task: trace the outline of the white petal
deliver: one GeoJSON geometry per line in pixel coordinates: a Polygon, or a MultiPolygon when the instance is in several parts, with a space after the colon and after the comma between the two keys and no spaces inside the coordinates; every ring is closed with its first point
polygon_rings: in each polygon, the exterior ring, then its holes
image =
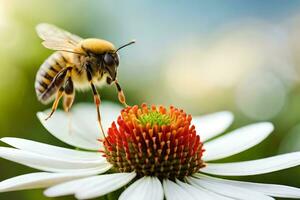
{"type": "MultiPolygon", "coordinates": [[[[66,113],[60,110],[56,111],[52,117],[46,121],[45,120],[49,113],[49,111],[41,112],[37,113],[37,115],[44,127],[54,136],[64,142],[70,145],[81,148],[91,150],[99,150],[101,147],[101,143],[97,140],[102,137],[99,126],[97,123],[96,110],[95,106],[91,104],[81,104],[74,107],[71,113],[66,113]]],[[[120,111],[120,107],[115,105],[115,104],[103,102],[101,105],[101,110],[103,121],[103,126],[108,127],[108,124],[113,122],[111,121],[116,119],[111,119],[120,111]]]]}
{"type": "Polygon", "coordinates": [[[222,183],[235,186],[253,190],[259,192],[263,193],[263,194],[275,197],[292,198],[300,198],[300,188],[297,188],[283,185],[269,184],[257,183],[238,181],[228,180],[224,179],[207,176],[201,174],[197,174],[195,175],[201,179],[204,179],[211,180],[222,183]]]}
{"type": "Polygon", "coordinates": [[[141,200],[139,199],[148,200],[163,200],[164,196],[163,189],[161,184],[158,178],[154,177],[143,177],[132,184],[120,195],[119,200],[141,200]]]}
{"type": "Polygon", "coordinates": [[[41,112],[37,113],[37,115],[43,126],[54,136],[65,143],[70,145],[84,149],[91,150],[95,150],[100,149],[100,142],[97,141],[98,137],[93,134],[88,133],[90,132],[86,132],[83,130],[79,130],[76,125],[68,121],[72,119],[70,118],[69,118],[67,114],[62,111],[56,111],[54,115],[49,119],[45,121],[48,112],[43,113],[41,112]]]}
{"type": "Polygon", "coordinates": [[[93,175],[97,174],[102,173],[108,170],[110,168],[102,168],[104,169],[100,169],[87,171],[80,173],[54,173],[40,172],[27,174],[11,178],[0,182],[0,192],[4,192],[20,190],[31,189],[42,188],[47,187],[63,182],[68,181],[79,178],[93,175]]]}
{"type": "Polygon", "coordinates": [[[136,175],[135,171],[131,173],[119,173],[104,175],[98,176],[98,179],[94,180],[89,183],[87,183],[78,189],[75,193],[76,198],[81,199],[89,199],[98,197],[114,191],[122,187],[127,184],[136,176],[136,175]]]}
{"type": "Polygon", "coordinates": [[[111,166],[104,159],[102,163],[98,161],[82,161],[70,160],[45,156],[12,148],[4,147],[0,147],[0,157],[31,167],[37,169],[45,171],[56,172],[64,172],[72,170],[82,170],[100,167],[104,167],[111,166]]]}
{"type": "MultiPolygon", "coordinates": [[[[97,115],[96,108],[94,104],[84,104],[82,103],[75,106],[73,112],[73,118],[74,122],[77,126],[79,128],[87,132],[92,133],[98,137],[102,138],[102,134],[101,133],[99,137],[99,125],[97,119],[97,115]]],[[[102,125],[104,130],[107,131],[110,126],[111,126],[112,122],[117,120],[118,115],[120,115],[120,110],[121,112],[122,108],[119,104],[117,104],[110,102],[105,102],[105,101],[101,103],[100,108],[101,115],[102,119],[102,125]]]]}
{"type": "MultiPolygon", "coordinates": [[[[201,192],[202,195],[203,193],[209,196],[209,198],[205,198],[201,198],[200,200],[204,199],[208,199],[209,200],[210,197],[210,199],[217,200],[233,200],[235,199],[231,198],[215,193],[209,190],[207,190],[207,189],[195,184],[191,183],[192,184],[187,184],[189,185],[201,192]]],[[[184,179],[187,180],[187,177],[184,179]]]]}
{"type": "Polygon", "coordinates": [[[194,200],[193,196],[187,192],[187,191],[177,184],[172,181],[168,180],[169,179],[164,179],[163,182],[163,187],[166,199],[169,200],[183,200],[181,199],[188,200],[194,200]]]}
{"type": "MultiPolygon", "coordinates": [[[[90,183],[99,179],[99,176],[91,176],[93,177],[89,177],[71,181],[61,183],[53,186],[49,188],[44,191],[44,195],[48,197],[55,197],[69,195],[73,194],[81,188],[87,184],[90,183]]],[[[102,175],[105,176],[107,175],[102,175]]]]}
{"type": "Polygon", "coordinates": [[[300,164],[300,152],[296,152],[292,153],[289,153],[262,159],[249,161],[219,164],[207,163],[207,166],[199,170],[205,173],[217,175],[232,176],[241,176],[261,174],[267,173],[297,166],[300,164]]]}
{"type": "Polygon", "coordinates": [[[239,153],[252,147],[264,140],[274,129],[273,124],[266,122],[264,123],[258,123],[246,126],[238,129],[227,134],[223,136],[208,142],[204,144],[204,148],[206,151],[204,152],[203,159],[205,161],[215,160],[228,157],[235,154],[239,153]]]}
{"type": "Polygon", "coordinates": [[[221,111],[223,112],[219,112],[197,117],[193,117],[192,124],[194,124],[196,128],[197,134],[200,135],[201,141],[203,142],[220,134],[224,132],[232,123],[234,118],[232,113],[227,111],[221,111]]]}
{"type": "Polygon", "coordinates": [[[18,138],[6,137],[1,139],[1,141],[6,143],[16,148],[34,153],[40,154],[42,155],[46,155],[50,157],[63,158],[75,160],[88,160],[101,161],[105,159],[102,156],[99,152],[91,152],[76,150],[59,147],[42,143],[24,139],[18,138]]]}
{"type": "Polygon", "coordinates": [[[176,180],[176,183],[181,186],[182,190],[183,189],[193,197],[193,199],[198,200],[203,200],[201,199],[210,200],[216,200],[216,197],[212,195],[211,195],[206,191],[202,190],[191,185],[180,181],[178,180],[176,180]]]}
{"type": "Polygon", "coordinates": [[[226,196],[242,200],[254,200],[252,199],[259,200],[271,200],[274,199],[270,197],[265,195],[258,192],[252,191],[247,189],[225,184],[219,182],[215,182],[204,179],[193,178],[191,177],[187,177],[188,182],[192,184],[198,185],[216,193],[226,196]]]}

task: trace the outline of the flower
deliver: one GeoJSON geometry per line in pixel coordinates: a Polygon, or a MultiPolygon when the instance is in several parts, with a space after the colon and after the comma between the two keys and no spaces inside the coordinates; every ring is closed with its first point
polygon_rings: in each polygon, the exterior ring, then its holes
{"type": "Polygon", "coordinates": [[[61,111],[57,111],[49,121],[43,121],[48,113],[42,112],[37,114],[42,123],[49,132],[59,139],[77,149],[70,149],[18,138],[4,138],[0,140],[15,148],[5,147],[0,147],[0,157],[43,171],[18,176],[0,182],[0,192],[39,188],[47,188],[43,193],[49,197],[53,197],[74,194],[77,199],[88,199],[104,195],[128,185],[118,199],[152,199],[157,200],[165,198],[169,200],[176,199],[272,199],[272,197],[300,198],[300,189],[288,186],[237,181],[214,177],[219,175],[224,176],[244,176],[268,173],[300,165],[300,152],[289,153],[256,160],[228,163],[214,163],[213,161],[231,156],[251,148],[265,139],[273,130],[273,125],[268,122],[255,123],[238,129],[216,138],[212,139],[225,131],[233,121],[233,116],[230,112],[224,111],[193,118],[182,111],[173,107],[167,109],[163,107],[155,107],[149,108],[145,105],[129,107],[121,111],[121,115],[118,118],[121,108],[111,103],[103,103],[101,108],[104,129],[108,130],[107,137],[98,141],[100,135],[97,123],[94,119],[95,110],[93,105],[80,104],[74,107],[71,118],[61,111]],[[117,118],[117,123],[113,122],[117,118]]]}

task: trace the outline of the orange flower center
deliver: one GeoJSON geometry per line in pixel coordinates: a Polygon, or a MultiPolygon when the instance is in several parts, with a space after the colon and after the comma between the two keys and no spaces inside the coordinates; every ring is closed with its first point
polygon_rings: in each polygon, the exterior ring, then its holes
{"type": "Polygon", "coordinates": [[[145,104],[139,106],[128,107],[122,110],[120,115],[117,120],[117,125],[114,121],[109,129],[107,138],[103,141],[104,147],[104,155],[109,163],[111,163],[116,171],[121,172],[130,172],[135,171],[140,176],[155,176],[161,178],[180,179],[196,172],[205,165],[201,159],[203,151],[203,145],[200,140],[200,136],[196,134],[195,126],[191,124],[192,116],[188,115],[182,110],[172,107],[167,109],[162,106],[158,107],[154,106],[150,108],[145,104]]]}

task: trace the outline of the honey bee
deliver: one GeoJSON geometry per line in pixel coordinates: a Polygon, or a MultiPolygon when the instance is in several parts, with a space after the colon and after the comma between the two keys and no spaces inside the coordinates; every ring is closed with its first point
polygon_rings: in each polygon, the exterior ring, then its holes
{"type": "Polygon", "coordinates": [[[73,103],[75,96],[75,89],[79,89],[83,90],[88,88],[92,89],[97,112],[98,121],[103,134],[104,132],[101,123],[101,117],[99,108],[101,103],[101,99],[96,87],[105,84],[111,85],[113,82],[117,88],[119,101],[125,106],[127,106],[125,97],[120,85],[117,80],[117,69],[119,65],[119,56],[117,52],[124,47],[132,44],[136,41],[132,41],[116,49],[112,43],[105,40],[93,38],[83,39],[76,35],[72,34],[53,25],[43,23],[36,26],[37,35],[44,41],[42,43],[44,47],[56,51],[48,57],[40,67],[36,75],[35,88],[36,94],[39,101],[45,104],[49,103],[54,100],[51,111],[46,120],[50,118],[57,109],[60,100],[63,96],[63,107],[66,112],[69,111],[73,103]]]}

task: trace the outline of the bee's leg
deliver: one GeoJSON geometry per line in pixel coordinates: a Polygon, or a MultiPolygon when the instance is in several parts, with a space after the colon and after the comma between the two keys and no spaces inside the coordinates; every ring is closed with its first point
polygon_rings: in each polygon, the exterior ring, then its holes
{"type": "Polygon", "coordinates": [[[105,139],[105,137],[104,130],[102,124],[100,109],[101,100],[97,90],[94,84],[93,85],[92,76],[91,70],[88,66],[86,69],[88,81],[89,81],[91,86],[94,98],[94,102],[96,106],[97,113],[97,117],[100,128],[105,139]]]}
{"type": "Polygon", "coordinates": [[[65,84],[65,89],[63,103],[63,107],[65,112],[67,112],[69,121],[68,125],[68,129],[70,134],[72,133],[72,124],[71,113],[69,111],[72,106],[72,105],[74,101],[75,95],[75,91],[73,82],[71,78],[71,76],[69,76],[66,81],[65,84]]]}
{"type": "Polygon", "coordinates": [[[65,88],[64,90],[65,92],[63,104],[63,107],[66,112],[70,112],[69,111],[73,103],[75,97],[75,93],[73,81],[72,81],[71,77],[68,77],[65,83],[65,88]]]}
{"type": "Polygon", "coordinates": [[[116,79],[115,82],[118,92],[118,98],[121,104],[122,103],[126,108],[128,106],[126,102],[126,99],[122,89],[121,88],[121,87],[116,79]]]}
{"type": "Polygon", "coordinates": [[[54,102],[52,106],[51,112],[45,120],[48,120],[53,114],[56,110],[58,106],[60,100],[64,93],[64,88],[65,87],[61,86],[58,91],[56,95],[55,101],[54,102]]]}
{"type": "Polygon", "coordinates": [[[96,106],[97,113],[97,117],[99,125],[101,129],[102,133],[105,139],[104,129],[103,131],[103,129],[101,117],[100,110],[101,99],[99,94],[98,94],[97,90],[95,86],[92,82],[90,82],[92,90],[94,97],[94,102],[96,106]]]}
{"type": "Polygon", "coordinates": [[[49,93],[52,93],[50,92],[57,89],[57,88],[59,89],[63,84],[65,80],[66,75],[67,77],[67,73],[70,69],[71,71],[71,68],[64,68],[56,74],[52,81],[47,88],[41,95],[42,100],[44,98],[45,98],[49,97],[49,93]]]}
{"type": "Polygon", "coordinates": [[[57,88],[59,88],[57,93],[56,96],[55,100],[52,106],[51,112],[45,120],[48,120],[53,114],[56,110],[58,106],[60,100],[64,93],[64,88],[63,84],[66,76],[67,76],[68,72],[69,71],[73,68],[70,67],[68,67],[63,69],[59,72],[57,74],[54,78],[50,84],[48,88],[45,92],[46,95],[47,93],[47,91],[52,89],[56,87],[57,88]]]}

